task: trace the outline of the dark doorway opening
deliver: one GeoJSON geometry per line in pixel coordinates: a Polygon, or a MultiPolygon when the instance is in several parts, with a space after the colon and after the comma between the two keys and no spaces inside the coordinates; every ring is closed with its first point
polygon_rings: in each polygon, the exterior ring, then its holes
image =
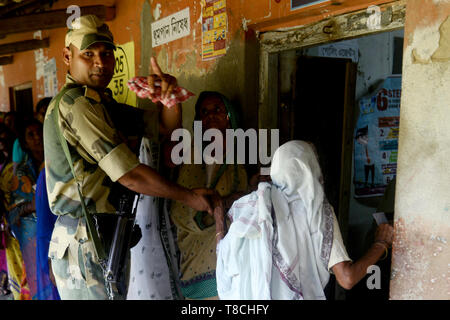
{"type": "Polygon", "coordinates": [[[11,110],[17,112],[18,116],[23,118],[32,117],[33,115],[33,98],[32,89],[31,85],[29,86],[21,86],[10,88],[10,100],[11,110]]]}
{"type": "MultiPolygon", "coordinates": [[[[302,140],[312,142],[316,147],[323,176],[325,192],[328,200],[335,210],[336,215],[341,225],[341,232],[345,238],[348,216],[348,210],[350,194],[352,147],[352,132],[354,115],[353,111],[355,107],[354,103],[356,76],[357,71],[356,64],[349,59],[343,59],[303,56],[297,57],[292,89],[293,93],[281,96],[282,107],[279,116],[280,144],[290,140],[302,140]]],[[[328,300],[335,300],[335,279],[332,275],[325,291],[328,300]]]]}
{"type": "Polygon", "coordinates": [[[289,106],[280,109],[279,119],[280,137],[280,144],[292,139],[312,142],[316,146],[325,183],[325,190],[328,200],[335,209],[336,215],[338,217],[344,203],[348,202],[349,186],[343,184],[344,181],[351,181],[352,134],[349,130],[353,125],[354,96],[355,92],[356,66],[351,60],[319,57],[300,56],[297,60],[292,90],[292,94],[282,96],[282,106],[289,106]],[[344,162],[347,167],[343,166],[344,162]]]}
{"type": "Polygon", "coordinates": [[[335,187],[340,185],[342,146],[342,137],[345,93],[346,60],[315,57],[300,57],[297,62],[296,87],[294,106],[294,127],[293,133],[294,139],[298,139],[312,142],[316,147],[325,182],[325,191],[328,199],[334,208],[339,208],[339,189],[335,187]]]}

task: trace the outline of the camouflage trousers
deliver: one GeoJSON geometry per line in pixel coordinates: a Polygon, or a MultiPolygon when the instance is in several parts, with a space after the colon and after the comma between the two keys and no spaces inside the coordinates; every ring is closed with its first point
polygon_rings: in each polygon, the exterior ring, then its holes
{"type": "MultiPolygon", "coordinates": [[[[108,298],[103,270],[98,261],[93,243],[88,236],[87,226],[84,218],[74,219],[68,216],[60,216],[56,221],[49,249],[49,255],[54,276],[59,294],[62,300],[107,300],[108,298]]],[[[115,298],[120,300],[126,298],[126,294],[115,298]]]]}

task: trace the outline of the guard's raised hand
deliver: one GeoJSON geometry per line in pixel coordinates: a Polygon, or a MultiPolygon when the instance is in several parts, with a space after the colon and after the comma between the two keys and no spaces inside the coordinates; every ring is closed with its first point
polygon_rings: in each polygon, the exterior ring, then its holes
{"type": "Polygon", "coordinates": [[[177,79],[173,76],[169,74],[163,73],[156,60],[154,57],[151,57],[150,66],[150,74],[147,78],[150,91],[153,94],[155,91],[155,86],[159,85],[161,88],[161,99],[169,98],[173,91],[177,86],[177,79]]]}

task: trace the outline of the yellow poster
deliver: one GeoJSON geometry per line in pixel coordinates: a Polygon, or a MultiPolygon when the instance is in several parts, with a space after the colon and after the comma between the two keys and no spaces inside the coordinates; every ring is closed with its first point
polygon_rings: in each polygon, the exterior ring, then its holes
{"type": "Polygon", "coordinates": [[[226,0],[204,0],[202,3],[202,60],[208,60],[222,56],[226,54],[226,45],[227,23],[226,0]]]}
{"type": "Polygon", "coordinates": [[[207,31],[203,33],[203,44],[206,45],[211,44],[214,40],[214,30],[210,30],[212,31],[207,31]]]}
{"type": "Polygon", "coordinates": [[[205,7],[207,8],[205,9],[203,17],[213,17],[214,15],[214,7],[210,6],[209,7],[205,7]]]}
{"type": "Polygon", "coordinates": [[[108,87],[112,90],[113,96],[116,101],[120,103],[124,103],[132,106],[136,106],[136,95],[129,89],[127,85],[127,81],[135,76],[134,42],[129,42],[121,45],[117,45],[117,49],[115,51],[115,61],[116,59],[114,74],[112,79],[108,87]]]}
{"type": "Polygon", "coordinates": [[[217,11],[218,10],[226,7],[226,0],[218,0],[214,2],[214,11],[217,11]]]}
{"type": "Polygon", "coordinates": [[[220,40],[225,40],[226,38],[226,28],[224,27],[220,28],[218,28],[214,30],[214,32],[213,41],[216,42],[220,40]]]}
{"type": "Polygon", "coordinates": [[[214,29],[226,26],[226,21],[227,15],[226,17],[226,12],[224,12],[219,14],[218,14],[214,16],[214,29]]]}

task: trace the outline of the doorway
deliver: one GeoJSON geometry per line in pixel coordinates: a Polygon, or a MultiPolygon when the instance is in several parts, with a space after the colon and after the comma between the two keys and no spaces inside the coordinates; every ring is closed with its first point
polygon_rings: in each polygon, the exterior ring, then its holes
{"type": "Polygon", "coordinates": [[[33,99],[32,86],[32,82],[24,84],[10,88],[10,110],[17,112],[18,116],[24,118],[33,116],[33,99]]]}
{"type": "MultiPolygon", "coordinates": [[[[340,195],[339,188],[334,187],[340,185],[341,175],[341,165],[343,137],[343,132],[346,95],[354,94],[355,88],[347,78],[347,69],[352,70],[351,78],[356,76],[356,69],[351,60],[317,57],[299,56],[297,63],[296,82],[294,100],[292,138],[311,142],[316,146],[324,179],[327,183],[325,190],[329,201],[336,210],[336,215],[339,216],[340,195]]],[[[347,104],[347,108],[353,108],[347,104]]]]}
{"type": "MultiPolygon", "coordinates": [[[[373,216],[380,198],[375,196],[362,199],[355,197],[354,176],[354,160],[355,128],[360,112],[359,103],[362,98],[372,97],[381,83],[393,75],[401,74],[404,20],[399,20],[377,32],[361,29],[361,33],[347,38],[344,32],[341,40],[327,41],[327,35],[321,35],[318,31],[327,26],[328,21],[324,21],[284,33],[279,31],[262,37],[261,48],[259,126],[263,128],[280,128],[280,144],[293,139],[309,140],[316,145],[325,182],[325,192],[328,199],[335,209],[343,239],[350,257],[354,262],[364,254],[364,247],[374,222],[373,216]],[[292,56],[286,52],[295,52],[295,58],[286,64],[286,56],[292,56]],[[288,79],[292,85],[286,90],[288,79]],[[292,39],[303,39],[296,44],[292,39]],[[273,44],[279,41],[279,46],[273,44]]],[[[348,291],[332,284],[333,276],[326,293],[328,299],[378,299],[387,300],[389,288],[385,283],[376,296],[367,290],[366,279],[361,280],[358,287],[348,291]]],[[[389,278],[389,268],[385,268],[383,277],[389,278]]],[[[365,16],[355,14],[354,22],[365,16]]],[[[394,121],[384,124],[394,127],[394,121]]],[[[388,132],[399,133],[394,128],[388,132]]],[[[400,11],[405,12],[404,6],[400,11]]]]}
{"type": "MultiPolygon", "coordinates": [[[[354,101],[357,70],[357,64],[350,59],[346,59],[310,56],[308,51],[299,49],[294,52],[279,54],[280,73],[286,72],[293,74],[289,77],[291,83],[286,86],[286,77],[280,76],[280,104],[278,124],[280,131],[280,145],[290,140],[303,140],[313,143],[316,149],[323,176],[325,182],[324,187],[327,199],[333,207],[338,220],[347,221],[350,192],[352,148],[352,130],[355,106],[354,101]]],[[[331,277],[325,292],[328,299],[335,299],[335,278],[331,277]]],[[[346,223],[342,223],[341,230],[342,234],[346,234],[346,223]]]]}

